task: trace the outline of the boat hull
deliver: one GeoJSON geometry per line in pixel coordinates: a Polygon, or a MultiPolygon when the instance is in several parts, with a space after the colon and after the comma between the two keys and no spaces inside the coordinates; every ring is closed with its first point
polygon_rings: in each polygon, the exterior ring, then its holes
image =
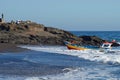
{"type": "Polygon", "coordinates": [[[68,44],[66,45],[69,50],[86,50],[87,48],[75,46],[68,44]]]}

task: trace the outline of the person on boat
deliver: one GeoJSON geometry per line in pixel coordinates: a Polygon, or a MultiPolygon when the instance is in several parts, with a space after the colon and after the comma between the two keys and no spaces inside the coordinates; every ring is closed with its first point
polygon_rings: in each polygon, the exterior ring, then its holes
{"type": "Polygon", "coordinates": [[[79,42],[74,40],[73,39],[70,43],[72,44],[70,45],[76,46],[80,46],[79,42]]]}
{"type": "Polygon", "coordinates": [[[72,44],[76,44],[77,42],[73,40],[71,42],[72,44]]]}

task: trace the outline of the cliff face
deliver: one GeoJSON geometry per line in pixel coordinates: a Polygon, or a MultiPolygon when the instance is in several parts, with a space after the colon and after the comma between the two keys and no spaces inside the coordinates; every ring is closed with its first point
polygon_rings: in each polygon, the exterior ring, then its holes
{"type": "Polygon", "coordinates": [[[0,43],[6,43],[21,44],[38,44],[53,45],[61,45],[65,44],[62,42],[65,40],[80,40],[79,38],[72,34],[66,31],[55,28],[49,27],[45,27],[44,25],[35,23],[33,22],[28,22],[30,23],[25,22],[21,22],[19,23],[8,23],[0,24],[0,43]]]}

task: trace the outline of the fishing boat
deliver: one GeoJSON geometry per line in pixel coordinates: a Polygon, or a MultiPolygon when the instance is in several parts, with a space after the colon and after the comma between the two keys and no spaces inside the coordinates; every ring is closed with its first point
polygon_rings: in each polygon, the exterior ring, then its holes
{"type": "Polygon", "coordinates": [[[70,42],[66,41],[64,41],[65,44],[69,50],[84,50],[89,49],[84,47],[77,45],[79,44],[74,44],[70,42]]]}
{"type": "Polygon", "coordinates": [[[68,42],[69,41],[64,41],[64,42],[67,47],[67,48],[71,50],[71,49],[74,50],[81,50],[92,49],[99,50],[101,52],[106,52],[111,51],[112,47],[112,43],[108,42],[104,42],[101,47],[91,46],[81,46],[76,43],[68,42]]]}
{"type": "Polygon", "coordinates": [[[88,48],[85,48],[81,46],[79,46],[75,45],[77,46],[74,45],[68,44],[66,45],[68,49],[73,50],[86,50],[88,48]]]}

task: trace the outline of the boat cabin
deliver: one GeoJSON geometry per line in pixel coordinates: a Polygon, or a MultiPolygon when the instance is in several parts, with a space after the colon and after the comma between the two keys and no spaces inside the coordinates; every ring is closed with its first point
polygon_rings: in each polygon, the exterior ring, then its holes
{"type": "Polygon", "coordinates": [[[101,48],[106,49],[111,49],[112,47],[112,43],[108,42],[106,42],[102,44],[101,48]]]}

